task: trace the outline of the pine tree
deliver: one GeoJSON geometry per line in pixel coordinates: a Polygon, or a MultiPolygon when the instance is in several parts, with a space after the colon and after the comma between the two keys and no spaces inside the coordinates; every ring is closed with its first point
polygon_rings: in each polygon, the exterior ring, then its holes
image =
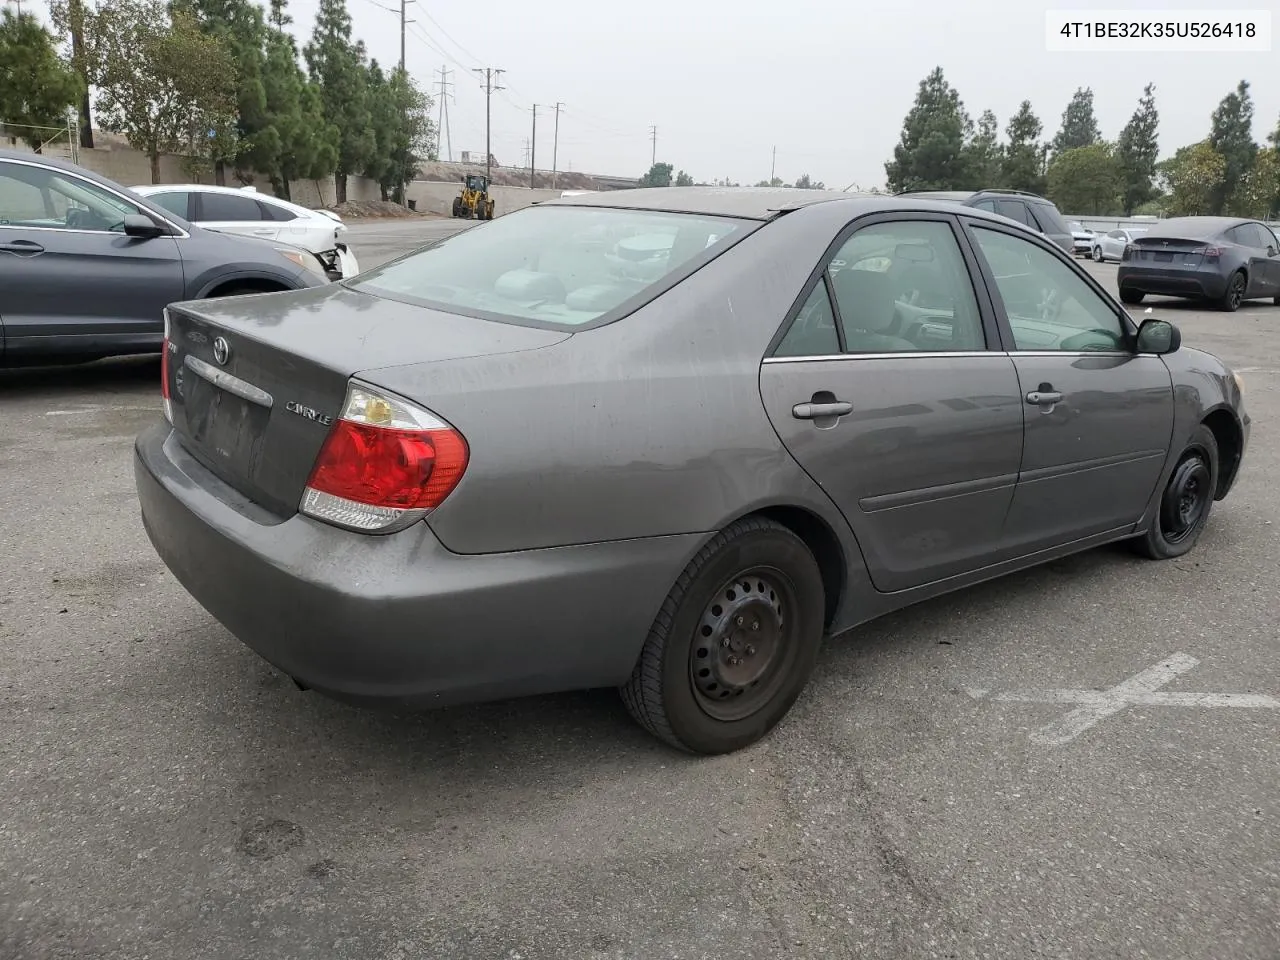
{"type": "Polygon", "coordinates": [[[67,109],[79,99],[82,87],[73,69],[58,58],[53,38],[34,16],[27,13],[15,14],[6,8],[0,15],[0,119],[11,125],[16,133],[38,152],[42,143],[55,139],[59,128],[65,128],[67,109]]]}
{"type": "Polygon", "coordinates": [[[289,200],[291,181],[326,177],[336,169],[338,132],[325,121],[318,89],[310,83],[298,65],[297,49],[292,35],[286,28],[293,21],[287,11],[285,0],[272,0],[263,82],[269,125],[259,136],[273,138],[277,147],[268,154],[268,164],[260,170],[269,178],[276,196],[289,200]]]}
{"type": "Polygon", "coordinates": [[[1135,210],[1155,196],[1154,180],[1159,153],[1158,140],[1159,116],[1155,103],[1154,85],[1149,83],[1145,88],[1137,108],[1118,138],[1116,153],[1123,181],[1121,204],[1125,216],[1132,216],[1135,210]]]}
{"type": "Polygon", "coordinates": [[[344,0],[321,0],[311,41],[304,51],[313,82],[318,86],[325,122],[339,132],[334,170],[336,203],[344,203],[347,197],[347,176],[358,173],[366,166],[376,146],[375,135],[369,116],[364,45],[351,40],[351,19],[344,0]]]}
{"type": "Polygon", "coordinates": [[[999,126],[997,116],[990,110],[985,110],[979,118],[975,134],[966,145],[966,168],[969,179],[968,186],[974,189],[988,189],[1002,186],[1002,171],[1003,149],[999,141],[999,126]]]}
{"type": "Polygon", "coordinates": [[[1008,140],[1002,167],[1004,187],[1043,195],[1046,189],[1045,164],[1048,146],[1040,141],[1043,128],[1029,101],[1024,100],[1006,128],[1008,140]]]}
{"type": "Polygon", "coordinates": [[[1063,113],[1061,128],[1052,141],[1051,147],[1053,154],[1061,154],[1068,150],[1101,143],[1102,137],[1094,113],[1094,96],[1091,88],[1079,88],[1072,97],[1063,113]]]}
{"type": "Polygon", "coordinates": [[[1252,136],[1254,107],[1249,91],[1249,82],[1242,80],[1234,91],[1223,98],[1213,114],[1209,144],[1224,161],[1223,178],[1217,189],[1213,191],[1209,210],[1218,216],[1224,212],[1238,186],[1252,167],[1259,149],[1252,136]]]}
{"type": "Polygon", "coordinates": [[[958,94],[945,79],[941,67],[937,67],[920,83],[913,107],[906,116],[899,144],[895,147],[893,159],[885,164],[888,187],[895,193],[909,191],[963,189],[970,179],[967,169],[966,136],[973,125],[958,94]]]}

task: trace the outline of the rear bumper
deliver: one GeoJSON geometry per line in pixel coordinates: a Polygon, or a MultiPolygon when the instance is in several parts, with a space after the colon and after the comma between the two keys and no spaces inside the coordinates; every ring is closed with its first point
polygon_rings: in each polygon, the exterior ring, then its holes
{"type": "Polygon", "coordinates": [[[1161,269],[1146,266],[1140,267],[1122,264],[1118,272],[1117,281],[1120,289],[1147,294],[1196,298],[1217,299],[1225,295],[1227,279],[1215,270],[1161,269]]]}
{"type": "Polygon", "coordinates": [[[460,555],[447,552],[424,523],[389,537],[348,533],[299,515],[281,523],[263,523],[239,497],[186,454],[166,422],[142,432],[135,444],[135,476],[144,526],[158,554],[186,590],[236,637],[301,684],[342,699],[424,705],[440,705],[619,684],[627,678],[664,597],[704,536],[693,534],[489,555],[460,555]]]}

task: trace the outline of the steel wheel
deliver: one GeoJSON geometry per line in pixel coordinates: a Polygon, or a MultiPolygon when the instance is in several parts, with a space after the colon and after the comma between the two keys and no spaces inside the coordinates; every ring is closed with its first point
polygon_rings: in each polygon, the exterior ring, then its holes
{"type": "Polygon", "coordinates": [[[690,675],[699,707],[716,720],[733,721],[752,714],[771,699],[797,650],[785,613],[795,605],[795,591],[786,575],[775,569],[762,567],[748,570],[725,584],[705,605],[695,641],[690,648],[690,675]]]}
{"type": "Polygon", "coordinates": [[[1163,535],[1170,544],[1178,544],[1185,540],[1198,526],[1212,499],[1212,476],[1210,467],[1202,452],[1194,451],[1186,456],[1179,464],[1170,480],[1161,502],[1160,521],[1163,535]]]}

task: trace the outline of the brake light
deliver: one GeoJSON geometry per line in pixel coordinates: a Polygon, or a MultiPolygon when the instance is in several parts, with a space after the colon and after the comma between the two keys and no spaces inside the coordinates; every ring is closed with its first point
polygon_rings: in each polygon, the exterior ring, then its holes
{"type": "Polygon", "coordinates": [[[1217,259],[1221,257],[1223,252],[1222,248],[1216,247],[1207,247],[1203,249],[1203,256],[1207,259],[1217,259]]]}
{"type": "Polygon", "coordinates": [[[162,398],[163,412],[167,421],[172,425],[173,417],[170,382],[170,353],[171,349],[170,336],[170,319],[167,308],[163,312],[163,334],[161,364],[162,398]]]}
{"type": "Polygon", "coordinates": [[[1131,255],[1132,249],[1130,244],[1126,244],[1122,251],[1122,255],[1121,259],[1126,261],[1131,259],[1131,255]]]}
{"type": "Polygon", "coordinates": [[[439,506],[458,484],[468,464],[469,452],[465,438],[457,430],[424,408],[352,381],[341,414],[320,451],[307,484],[300,509],[305,515],[353,530],[388,533],[405,528],[439,506]]]}

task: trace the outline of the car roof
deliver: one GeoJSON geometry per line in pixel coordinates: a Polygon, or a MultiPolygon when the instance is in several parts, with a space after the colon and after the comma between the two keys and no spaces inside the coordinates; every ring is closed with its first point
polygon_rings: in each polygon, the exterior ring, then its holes
{"type": "Polygon", "coordinates": [[[651,211],[725,216],[768,221],[779,213],[814,204],[869,195],[820,190],[789,188],[723,187],[654,187],[650,188],[632,188],[544,200],[538,205],[593,206],[651,211]]]}
{"type": "Polygon", "coordinates": [[[907,191],[897,195],[904,197],[911,197],[957,201],[966,201],[981,191],[907,191]]]}
{"type": "Polygon", "coordinates": [[[1193,239],[1210,237],[1241,224],[1256,222],[1246,218],[1215,216],[1189,216],[1159,220],[1148,229],[1148,236],[1189,236],[1193,239]]]}

